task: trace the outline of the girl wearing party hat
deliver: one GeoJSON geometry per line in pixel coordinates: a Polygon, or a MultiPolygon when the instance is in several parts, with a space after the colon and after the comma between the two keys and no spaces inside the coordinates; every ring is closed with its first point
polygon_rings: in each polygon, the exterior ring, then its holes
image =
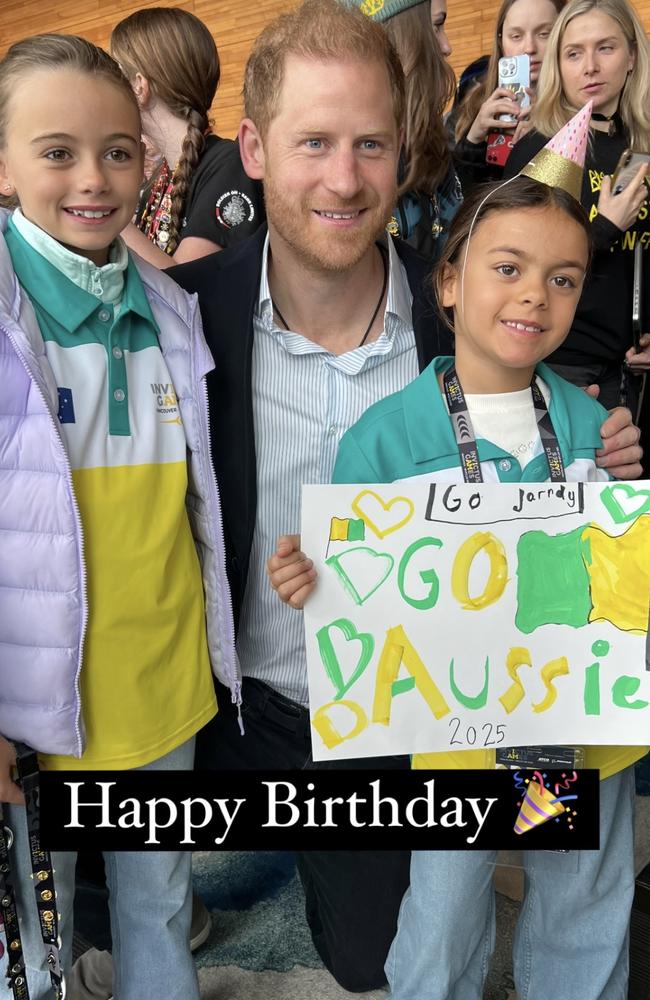
{"type": "MultiPolygon", "coordinates": [[[[595,248],[593,261],[569,335],[548,361],[558,373],[580,387],[594,382],[600,386],[599,400],[608,410],[623,401],[634,413],[639,382],[625,365],[626,360],[635,372],[650,369],[650,336],[641,339],[646,350],[639,355],[633,350],[632,303],[634,248],[639,241],[646,248],[642,256],[646,288],[650,280],[648,192],[644,182],[644,167],[620,194],[613,193],[611,177],[623,152],[628,148],[650,153],[650,44],[636,14],[627,0],[571,0],[557,19],[548,45],[538,87],[538,98],[531,118],[536,129],[517,143],[506,166],[505,177],[513,176],[588,99],[594,102],[580,199],[590,218],[595,248]]],[[[650,297],[646,296],[643,332],[650,335],[650,297]]]]}
{"type": "MultiPolygon", "coordinates": [[[[514,180],[466,202],[456,219],[435,281],[439,303],[453,312],[456,358],[439,358],[401,393],[375,404],[341,441],[334,477],[339,481],[386,481],[424,474],[441,481],[500,481],[595,480],[607,477],[594,465],[603,410],[598,403],[557,376],[542,361],[564,341],[580,297],[591,251],[591,231],[587,217],[575,198],[580,189],[590,109],[586,107],[514,180]],[[449,414],[464,411],[471,424],[473,445],[457,443],[449,414]],[[472,476],[472,447],[480,471],[472,476]]],[[[634,889],[633,846],[633,764],[645,751],[637,747],[588,747],[584,765],[601,769],[600,852],[558,853],[524,852],[526,889],[514,941],[514,973],[518,999],[549,997],[549,961],[561,973],[553,978],[553,1000],[612,1000],[626,996],[628,924],[634,889]]],[[[397,933],[385,967],[394,1000],[480,1000],[495,939],[493,868],[497,852],[413,852],[410,885],[402,904],[397,933]]],[[[494,751],[414,755],[413,768],[492,768],[495,764],[494,751]]]]}
{"type": "MultiPolygon", "coordinates": [[[[438,482],[504,482],[581,481],[608,478],[595,464],[604,410],[597,402],[555,374],[543,362],[565,339],[581,294],[591,252],[591,226],[578,200],[590,112],[586,107],[517,178],[471,197],[456,215],[435,281],[440,306],[452,311],[457,355],[437,358],[412,384],[372,406],[341,439],[334,475],[335,482],[383,483],[421,475],[438,482]],[[459,415],[472,433],[456,437],[459,415]]],[[[555,1000],[624,1000],[627,976],[627,931],[634,889],[633,848],[633,764],[645,751],[637,747],[588,747],[584,764],[601,769],[600,852],[525,853],[526,891],[514,943],[514,968],[518,1000],[549,997],[549,962],[555,971],[551,993],[555,1000]]],[[[493,873],[496,851],[426,852],[412,853],[410,888],[403,899],[396,936],[385,967],[393,1000],[480,1000],[495,939],[493,873]]],[[[496,763],[494,750],[415,755],[414,768],[492,768],[496,763]]],[[[314,574],[300,560],[270,576],[272,585],[296,607],[313,585],[314,574]]]]}

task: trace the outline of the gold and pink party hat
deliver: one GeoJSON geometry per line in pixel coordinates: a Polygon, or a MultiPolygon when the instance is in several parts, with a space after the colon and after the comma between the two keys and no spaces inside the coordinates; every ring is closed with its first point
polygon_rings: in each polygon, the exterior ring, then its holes
{"type": "Polygon", "coordinates": [[[565,811],[565,807],[550,791],[537,781],[530,781],[516,821],[514,827],[515,833],[522,834],[558,816],[565,811]]]}
{"type": "Polygon", "coordinates": [[[593,101],[589,101],[533,158],[520,172],[520,176],[526,176],[550,186],[564,189],[579,202],[581,197],[582,180],[593,101]]]}

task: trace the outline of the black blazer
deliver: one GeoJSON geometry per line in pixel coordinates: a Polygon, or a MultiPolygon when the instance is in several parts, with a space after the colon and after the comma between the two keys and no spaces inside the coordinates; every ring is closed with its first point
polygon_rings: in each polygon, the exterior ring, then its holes
{"type": "MultiPolygon", "coordinates": [[[[235,624],[237,628],[245,589],[256,515],[256,467],[251,376],[254,311],[258,300],[263,248],[267,229],[264,225],[256,234],[232,248],[189,263],[173,267],[167,271],[186,291],[198,293],[205,336],[215,362],[215,369],[207,377],[210,413],[212,456],[220,491],[227,557],[227,571],[231,589],[235,624]]],[[[402,241],[396,240],[395,247],[406,268],[413,300],[412,317],[420,371],[437,355],[453,353],[452,334],[438,318],[430,282],[430,265],[402,241]]]]}

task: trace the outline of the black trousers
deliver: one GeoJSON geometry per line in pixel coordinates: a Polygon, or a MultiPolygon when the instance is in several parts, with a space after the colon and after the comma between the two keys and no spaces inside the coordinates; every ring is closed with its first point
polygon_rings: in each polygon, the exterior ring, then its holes
{"type": "MultiPolygon", "coordinates": [[[[390,945],[395,934],[400,903],[409,882],[410,851],[311,851],[298,854],[297,865],[306,896],[306,915],[315,946],[325,965],[341,986],[350,991],[360,992],[385,986],[384,965],[390,945]]],[[[242,716],[246,735],[241,735],[228,690],[218,685],[219,714],[198,734],[195,767],[215,770],[248,769],[360,768],[409,769],[409,757],[388,757],[320,763],[312,761],[308,710],[279,694],[259,680],[248,678],[244,680],[242,716]]]]}

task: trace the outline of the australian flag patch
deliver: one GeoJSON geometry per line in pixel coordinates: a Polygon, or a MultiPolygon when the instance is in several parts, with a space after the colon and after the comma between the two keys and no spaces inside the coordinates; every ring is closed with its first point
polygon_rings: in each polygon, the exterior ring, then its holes
{"type": "Polygon", "coordinates": [[[75,423],[75,416],[72,392],[70,388],[58,387],[58,398],[59,402],[58,417],[61,424],[68,423],[75,423]]]}

